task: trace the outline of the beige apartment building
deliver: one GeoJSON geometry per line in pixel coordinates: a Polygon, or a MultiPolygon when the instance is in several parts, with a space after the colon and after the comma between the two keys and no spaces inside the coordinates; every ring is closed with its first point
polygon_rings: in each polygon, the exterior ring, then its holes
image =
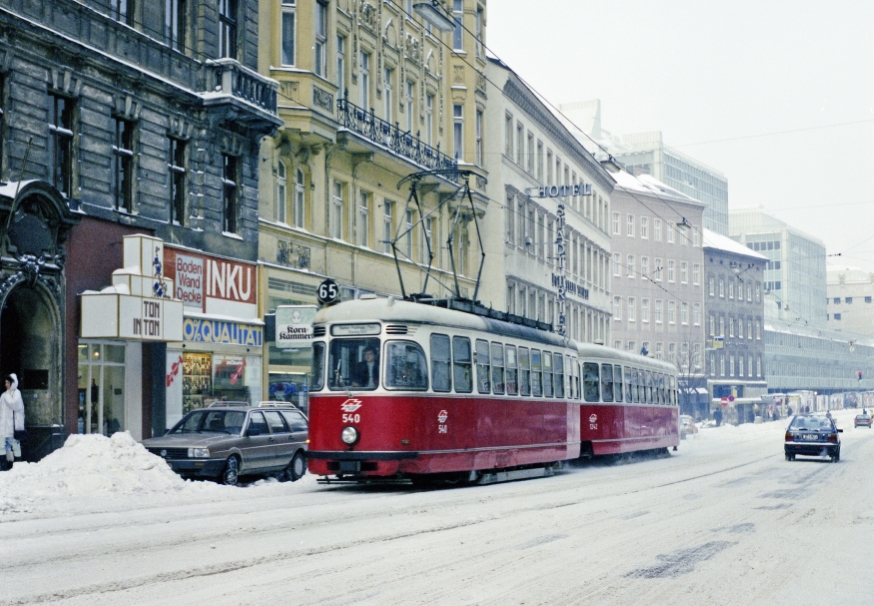
{"type": "MultiPolygon", "coordinates": [[[[259,25],[259,72],[279,82],[278,116],[284,121],[277,135],[263,143],[258,165],[260,177],[259,249],[262,314],[270,314],[278,305],[315,303],[316,286],[328,276],[338,281],[343,298],[352,298],[363,292],[401,294],[400,273],[406,294],[423,291],[429,259],[433,269],[426,291],[444,297],[454,285],[447,241],[452,235],[461,296],[472,296],[481,254],[469,210],[454,220],[457,203],[449,200],[464,181],[454,172],[459,166],[469,171],[477,213],[484,218],[486,175],[482,168],[485,101],[485,1],[468,0],[440,3],[447,15],[465,25],[443,33],[416,14],[411,1],[357,0],[312,1],[284,0],[262,4],[259,25]],[[399,185],[405,177],[427,170],[439,171],[419,181],[420,208],[409,202],[410,183],[399,185]]],[[[309,364],[308,350],[277,351],[265,334],[270,350],[269,383],[303,383],[309,364]]]]}

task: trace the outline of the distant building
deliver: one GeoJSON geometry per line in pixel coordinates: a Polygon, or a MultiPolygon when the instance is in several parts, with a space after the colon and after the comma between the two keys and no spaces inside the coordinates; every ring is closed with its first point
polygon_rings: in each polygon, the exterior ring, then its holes
{"type": "Polygon", "coordinates": [[[719,234],[728,235],[728,183],[724,174],[686,154],[665,145],[661,131],[615,136],[601,128],[600,100],[564,104],[559,107],[576,125],[607,148],[629,173],[635,175],[650,175],[659,181],[688,196],[702,202],[705,206],[703,226],[719,234]]]}
{"type": "Polygon", "coordinates": [[[874,274],[856,268],[828,268],[827,294],[828,298],[828,327],[833,330],[870,337],[874,336],[874,274]]]}
{"type": "Polygon", "coordinates": [[[826,250],[822,241],[793,227],[760,209],[742,209],[730,211],[730,237],[768,258],[764,273],[763,286],[766,296],[766,316],[771,319],[809,326],[823,328],[827,327],[826,286],[826,250]]]}
{"type": "Polygon", "coordinates": [[[707,343],[707,353],[705,357],[705,371],[710,399],[728,397],[744,398],[757,397],[768,392],[763,363],[765,350],[763,335],[764,307],[762,288],[763,273],[768,258],[727,237],[705,229],[703,235],[706,282],[705,308],[707,343]]]}
{"type": "Polygon", "coordinates": [[[703,314],[704,292],[703,253],[701,235],[703,204],[659,182],[649,175],[633,176],[623,171],[612,175],[618,181],[611,198],[612,273],[612,344],[615,348],[641,353],[676,364],[680,372],[680,396],[683,413],[692,414],[706,406],[703,352],[705,338],[703,314]]]}

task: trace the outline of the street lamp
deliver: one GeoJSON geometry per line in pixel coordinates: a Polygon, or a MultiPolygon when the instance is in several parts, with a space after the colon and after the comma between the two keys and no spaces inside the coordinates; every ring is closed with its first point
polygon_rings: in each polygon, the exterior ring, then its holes
{"type": "Polygon", "coordinates": [[[413,9],[417,13],[427,22],[442,32],[450,32],[455,29],[456,23],[447,16],[442,10],[437,0],[431,0],[424,2],[418,2],[413,5],[413,9]]]}

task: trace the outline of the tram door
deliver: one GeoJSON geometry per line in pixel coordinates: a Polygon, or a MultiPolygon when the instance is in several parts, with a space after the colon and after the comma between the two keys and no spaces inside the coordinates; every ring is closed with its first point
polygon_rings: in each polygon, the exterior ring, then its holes
{"type": "Polygon", "coordinates": [[[78,433],[99,434],[109,436],[125,428],[125,344],[101,343],[81,340],[78,347],[78,390],[79,394],[78,433]]]}

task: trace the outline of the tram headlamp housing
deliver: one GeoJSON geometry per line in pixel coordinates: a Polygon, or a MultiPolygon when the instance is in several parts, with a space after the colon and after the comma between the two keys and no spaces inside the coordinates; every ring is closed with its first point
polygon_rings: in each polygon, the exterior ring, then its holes
{"type": "Polygon", "coordinates": [[[358,441],[359,437],[359,432],[355,427],[351,426],[347,426],[342,429],[341,434],[341,440],[347,445],[352,446],[358,441]]]}

